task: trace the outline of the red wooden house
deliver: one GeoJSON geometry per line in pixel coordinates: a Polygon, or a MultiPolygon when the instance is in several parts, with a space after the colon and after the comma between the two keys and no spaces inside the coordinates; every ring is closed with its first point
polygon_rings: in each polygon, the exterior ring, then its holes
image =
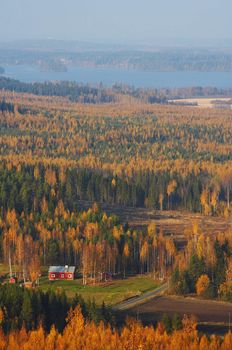
{"type": "Polygon", "coordinates": [[[11,284],[15,284],[17,281],[18,280],[14,277],[10,277],[9,282],[11,284]]]}
{"type": "Polygon", "coordinates": [[[49,267],[48,276],[50,281],[59,280],[74,280],[75,270],[75,266],[69,266],[65,265],[67,266],[51,266],[49,267]]]}

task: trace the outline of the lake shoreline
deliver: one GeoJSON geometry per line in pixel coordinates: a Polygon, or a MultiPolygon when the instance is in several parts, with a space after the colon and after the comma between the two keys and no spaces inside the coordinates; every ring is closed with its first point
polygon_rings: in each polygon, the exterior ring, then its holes
{"type": "Polygon", "coordinates": [[[67,65],[67,71],[52,71],[54,70],[41,71],[39,65],[4,65],[5,72],[2,76],[7,77],[25,82],[65,81],[74,81],[86,84],[91,84],[95,85],[101,83],[106,86],[111,86],[116,83],[128,85],[138,88],[169,88],[202,87],[214,87],[223,89],[232,87],[232,72],[213,72],[179,71],[165,71],[161,72],[155,71],[142,71],[136,70],[115,68],[97,67],[90,67],[67,65]]]}

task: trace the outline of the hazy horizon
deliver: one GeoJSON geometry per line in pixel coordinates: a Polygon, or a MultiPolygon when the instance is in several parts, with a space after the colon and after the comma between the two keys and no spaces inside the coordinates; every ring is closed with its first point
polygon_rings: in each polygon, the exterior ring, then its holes
{"type": "Polygon", "coordinates": [[[199,0],[191,1],[178,0],[174,1],[148,0],[143,1],[135,0],[119,1],[103,0],[86,0],[84,3],[78,0],[51,0],[47,1],[43,0],[37,2],[29,0],[8,0],[1,3],[0,24],[0,42],[6,42],[18,40],[42,40],[49,39],[71,41],[81,41],[97,43],[133,45],[165,45],[169,46],[184,45],[188,46],[195,45],[231,45],[231,24],[230,15],[232,8],[232,2],[228,0],[207,0],[203,2],[199,0]]]}

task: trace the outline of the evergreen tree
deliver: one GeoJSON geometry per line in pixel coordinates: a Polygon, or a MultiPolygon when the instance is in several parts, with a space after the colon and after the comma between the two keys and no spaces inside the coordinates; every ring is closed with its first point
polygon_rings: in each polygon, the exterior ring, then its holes
{"type": "Polygon", "coordinates": [[[196,283],[200,276],[204,273],[205,269],[205,264],[203,258],[198,258],[198,256],[197,255],[193,255],[190,260],[188,271],[189,276],[190,280],[190,284],[189,286],[191,291],[195,293],[195,289],[196,283]]]}
{"type": "Polygon", "coordinates": [[[32,329],[34,325],[33,312],[32,305],[31,296],[29,292],[25,291],[24,294],[23,298],[22,311],[22,317],[23,323],[24,323],[27,330],[28,330],[32,329]]]}
{"type": "Polygon", "coordinates": [[[225,251],[227,251],[227,245],[223,246],[224,245],[220,245],[219,241],[216,239],[214,246],[214,249],[216,258],[216,262],[214,270],[215,279],[214,277],[216,287],[219,288],[219,287],[226,279],[226,269],[227,267],[225,255],[225,251]]]}
{"type": "Polygon", "coordinates": [[[164,326],[167,333],[171,333],[172,331],[172,321],[170,317],[165,313],[165,315],[164,313],[161,321],[164,326]]]}
{"type": "Polygon", "coordinates": [[[178,330],[182,329],[182,322],[181,318],[179,314],[174,314],[172,318],[172,329],[174,330],[178,330]]]}

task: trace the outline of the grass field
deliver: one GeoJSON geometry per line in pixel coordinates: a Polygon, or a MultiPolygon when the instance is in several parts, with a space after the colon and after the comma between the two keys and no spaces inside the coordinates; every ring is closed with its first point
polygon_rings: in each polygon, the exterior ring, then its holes
{"type": "MultiPolygon", "coordinates": [[[[75,296],[75,294],[80,294],[86,301],[94,298],[97,304],[101,305],[103,301],[108,305],[113,305],[118,303],[126,299],[139,295],[143,293],[154,289],[159,286],[159,282],[155,281],[152,277],[148,276],[142,275],[131,276],[124,279],[115,279],[111,281],[101,285],[90,285],[82,286],[82,279],[76,279],[72,281],[49,281],[47,275],[48,267],[41,267],[42,275],[40,279],[40,283],[39,288],[45,291],[52,289],[56,291],[64,290],[68,297],[71,298],[75,296]]],[[[0,277],[3,276],[7,278],[9,271],[8,265],[0,264],[0,277]]],[[[13,273],[15,270],[14,265],[13,267],[13,273]]]]}
{"type": "Polygon", "coordinates": [[[124,300],[156,288],[159,284],[154,281],[151,277],[136,275],[138,276],[129,277],[125,279],[120,279],[111,281],[107,284],[101,285],[92,285],[82,286],[82,280],[78,279],[73,281],[57,281],[49,282],[48,277],[42,277],[40,281],[40,288],[43,290],[47,290],[51,288],[55,290],[61,289],[65,291],[68,297],[74,297],[76,293],[81,295],[85,300],[92,299],[94,298],[97,304],[101,305],[103,301],[108,305],[113,305],[124,300]]]}

